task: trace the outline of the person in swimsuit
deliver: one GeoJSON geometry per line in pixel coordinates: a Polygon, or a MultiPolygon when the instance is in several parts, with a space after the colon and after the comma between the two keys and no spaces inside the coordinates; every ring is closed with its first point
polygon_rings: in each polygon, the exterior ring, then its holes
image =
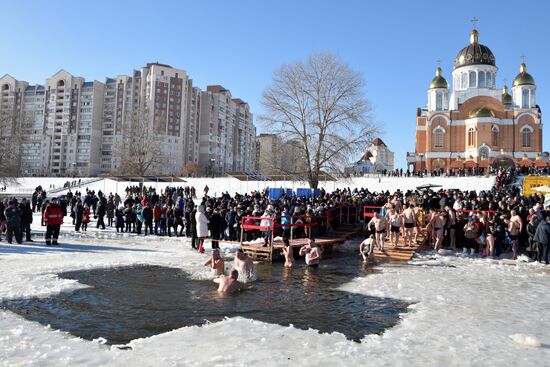
{"type": "Polygon", "coordinates": [[[360,253],[360,254],[363,258],[363,262],[367,264],[368,257],[372,255],[374,250],[375,240],[375,236],[376,235],[372,234],[371,235],[361,242],[359,249],[360,253]]]}
{"type": "Polygon", "coordinates": [[[406,203],[404,207],[403,218],[404,226],[405,240],[405,244],[410,247],[413,246],[413,231],[416,226],[417,218],[416,214],[412,206],[406,203]]]}
{"type": "Polygon", "coordinates": [[[224,261],[222,257],[221,259],[220,253],[218,249],[214,249],[212,252],[212,256],[209,260],[205,262],[204,266],[210,266],[212,271],[214,275],[218,276],[224,274],[224,261]]]}
{"type": "Polygon", "coordinates": [[[238,270],[233,270],[229,276],[224,276],[214,279],[214,283],[215,282],[219,284],[217,292],[221,293],[230,294],[245,289],[244,284],[237,280],[239,275],[238,270]]]}
{"type": "Polygon", "coordinates": [[[386,233],[387,223],[386,218],[381,215],[380,213],[376,213],[374,217],[370,220],[367,226],[368,230],[373,230],[370,228],[374,227],[375,233],[376,244],[378,248],[382,251],[384,251],[384,244],[386,233]]]}
{"type": "Polygon", "coordinates": [[[507,224],[507,228],[509,235],[510,239],[512,242],[513,260],[517,260],[517,255],[519,243],[518,239],[519,235],[519,229],[518,222],[509,218],[511,219],[505,219],[505,223],[507,224]]]}
{"type": "Polygon", "coordinates": [[[307,266],[313,267],[317,267],[319,264],[321,255],[320,251],[315,242],[315,238],[308,238],[308,244],[302,247],[299,252],[300,256],[305,256],[305,261],[307,266]]]}
{"type": "Polygon", "coordinates": [[[448,225],[450,242],[450,248],[454,250],[456,249],[456,213],[451,207],[447,205],[444,210],[447,212],[448,221],[448,225]]]}
{"type": "Polygon", "coordinates": [[[434,250],[437,252],[441,247],[443,239],[444,233],[444,227],[446,222],[444,217],[441,213],[434,211],[428,225],[429,227],[433,228],[433,233],[435,241],[434,246],[434,250]]]}
{"type": "Polygon", "coordinates": [[[397,245],[400,233],[401,228],[403,225],[403,219],[401,215],[394,209],[392,208],[390,212],[388,217],[388,221],[390,225],[390,243],[392,243],[394,247],[397,247],[397,245]]]}
{"type": "Polygon", "coordinates": [[[283,242],[283,246],[281,254],[285,257],[285,261],[284,266],[287,267],[294,267],[295,263],[295,260],[293,254],[293,250],[291,246],[290,247],[289,239],[284,237],[283,242]]]}

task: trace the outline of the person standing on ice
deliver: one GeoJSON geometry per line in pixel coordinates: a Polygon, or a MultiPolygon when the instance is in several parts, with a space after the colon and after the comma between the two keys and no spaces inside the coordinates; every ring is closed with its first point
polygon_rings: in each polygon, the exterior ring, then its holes
{"type": "Polygon", "coordinates": [[[205,214],[205,209],[203,204],[199,205],[196,214],[195,212],[196,230],[197,236],[199,243],[198,248],[198,252],[203,253],[204,251],[203,244],[204,246],[204,240],[208,235],[208,227],[209,221],[205,214]]]}
{"type": "Polygon", "coordinates": [[[17,201],[14,197],[9,203],[9,206],[4,210],[4,214],[6,219],[6,236],[8,244],[11,244],[14,236],[17,243],[20,244],[22,243],[21,220],[21,216],[20,211],[17,205],[17,201]]]}
{"type": "Polygon", "coordinates": [[[533,240],[537,243],[539,247],[538,256],[538,261],[547,265],[549,264],[549,258],[550,236],[550,213],[547,212],[545,218],[541,221],[537,227],[533,240]]]}
{"type": "Polygon", "coordinates": [[[58,240],[60,229],[61,224],[63,224],[63,210],[59,207],[57,198],[52,198],[50,203],[46,208],[43,216],[44,222],[47,226],[45,238],[47,246],[58,245],[58,240]]]}

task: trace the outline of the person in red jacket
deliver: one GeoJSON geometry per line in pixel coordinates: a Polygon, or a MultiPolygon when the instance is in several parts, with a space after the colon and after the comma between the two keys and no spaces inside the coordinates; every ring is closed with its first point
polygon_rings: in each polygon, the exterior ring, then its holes
{"type": "Polygon", "coordinates": [[[43,218],[47,228],[45,237],[47,246],[58,245],[58,238],[60,230],[60,227],[63,222],[63,212],[58,203],[57,198],[53,198],[48,206],[44,212],[43,218]],[[52,241],[52,236],[53,238],[53,244],[52,241]]]}
{"type": "Polygon", "coordinates": [[[90,223],[90,209],[86,204],[84,207],[82,219],[82,230],[85,231],[87,230],[88,223],[90,223]]]}
{"type": "Polygon", "coordinates": [[[157,203],[153,208],[154,229],[155,235],[159,235],[159,231],[160,223],[162,215],[162,211],[159,204],[157,203]]]}

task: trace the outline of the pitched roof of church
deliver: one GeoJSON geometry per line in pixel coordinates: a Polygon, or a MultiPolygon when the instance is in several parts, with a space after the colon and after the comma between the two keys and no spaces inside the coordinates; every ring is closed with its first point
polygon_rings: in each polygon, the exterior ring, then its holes
{"type": "Polygon", "coordinates": [[[376,138],[376,140],[375,138],[371,144],[377,146],[384,146],[388,147],[387,146],[380,138],[376,138]]]}
{"type": "Polygon", "coordinates": [[[367,150],[362,156],[359,160],[358,162],[364,162],[368,161],[371,157],[373,157],[372,153],[371,152],[367,150]]]}

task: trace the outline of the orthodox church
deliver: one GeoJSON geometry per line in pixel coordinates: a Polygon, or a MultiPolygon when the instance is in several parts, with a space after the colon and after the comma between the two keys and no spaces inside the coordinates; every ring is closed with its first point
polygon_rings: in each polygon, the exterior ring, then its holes
{"type": "Polygon", "coordinates": [[[542,160],[542,122],[541,111],[536,102],[536,86],[534,78],[528,73],[526,64],[522,63],[518,74],[513,80],[510,91],[505,82],[502,89],[496,87],[497,73],[496,58],[490,49],[479,42],[479,32],[473,28],[468,46],[460,50],[454,62],[452,74],[452,89],[442,74],[441,68],[437,67],[435,76],[432,80],[427,91],[428,99],[426,108],[417,110],[416,125],[416,142],[415,153],[407,153],[407,164],[412,171],[424,170],[446,172],[458,169],[487,169],[490,165],[496,168],[514,166],[546,166],[546,162],[542,160]]]}

